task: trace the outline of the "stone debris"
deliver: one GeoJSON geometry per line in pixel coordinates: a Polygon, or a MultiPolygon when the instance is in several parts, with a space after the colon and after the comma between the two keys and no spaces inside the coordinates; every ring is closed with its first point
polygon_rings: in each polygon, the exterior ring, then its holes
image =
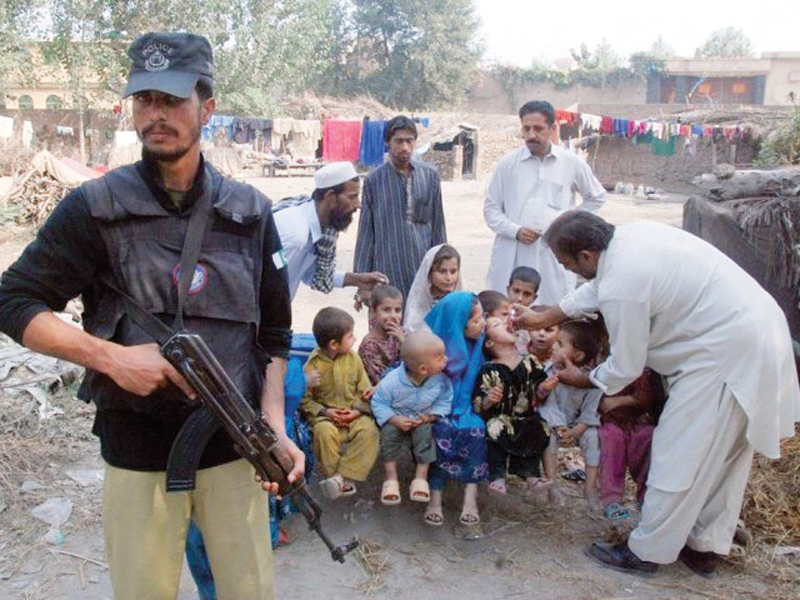
{"type": "Polygon", "coordinates": [[[71,470],[64,472],[68,477],[83,487],[98,485],[102,483],[104,478],[103,470],[93,469],[83,469],[81,470],[71,470]]]}
{"type": "Polygon", "coordinates": [[[45,502],[31,509],[30,514],[36,518],[56,528],[59,527],[67,521],[71,514],[73,506],[71,501],[61,497],[53,497],[47,499],[45,502]]]}

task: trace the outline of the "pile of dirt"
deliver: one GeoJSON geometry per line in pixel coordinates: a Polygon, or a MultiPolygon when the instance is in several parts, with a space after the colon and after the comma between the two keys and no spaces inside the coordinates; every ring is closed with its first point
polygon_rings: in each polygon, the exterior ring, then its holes
{"type": "Polygon", "coordinates": [[[366,117],[373,119],[389,119],[403,112],[384,105],[377,100],[369,96],[358,96],[350,98],[338,98],[326,96],[318,96],[312,92],[305,93],[288,99],[282,103],[282,107],[287,116],[300,119],[362,119],[366,117]]]}

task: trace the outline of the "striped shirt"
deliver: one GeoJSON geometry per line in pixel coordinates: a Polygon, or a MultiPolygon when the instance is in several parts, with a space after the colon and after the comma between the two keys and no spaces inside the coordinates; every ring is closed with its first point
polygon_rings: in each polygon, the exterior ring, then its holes
{"type": "Polygon", "coordinates": [[[391,162],[387,162],[372,172],[364,182],[358,233],[355,251],[354,272],[379,271],[388,276],[390,283],[407,296],[416,272],[427,250],[436,245],[446,242],[446,234],[439,174],[434,168],[422,162],[412,161],[411,175],[407,177],[395,169],[391,162]]]}

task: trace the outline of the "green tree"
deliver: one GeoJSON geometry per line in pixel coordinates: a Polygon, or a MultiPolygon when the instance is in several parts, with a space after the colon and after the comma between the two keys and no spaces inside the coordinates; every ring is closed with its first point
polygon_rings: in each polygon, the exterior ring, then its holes
{"type": "Polygon", "coordinates": [[[9,82],[13,80],[20,83],[29,79],[32,73],[31,64],[31,57],[25,42],[26,35],[30,32],[31,24],[35,19],[35,7],[34,0],[0,0],[0,94],[4,94],[9,82]]]}
{"type": "Polygon", "coordinates": [[[743,30],[731,27],[727,27],[714,31],[704,43],[704,44],[696,49],[695,58],[725,59],[726,58],[748,58],[754,55],[752,43],[743,30]]]}
{"type": "Polygon", "coordinates": [[[464,99],[475,75],[481,50],[475,41],[478,23],[471,0],[354,0],[355,10],[353,20],[357,34],[357,44],[361,54],[357,80],[365,90],[386,104],[411,108],[430,108],[454,105],[464,99]]]}
{"type": "Polygon", "coordinates": [[[215,90],[222,110],[253,114],[274,114],[283,95],[305,89],[325,65],[326,53],[321,51],[330,34],[330,0],[284,0],[280,2],[261,2],[254,0],[206,0],[202,3],[183,0],[46,0],[52,26],[50,31],[49,58],[70,72],[87,71],[99,74],[107,89],[121,93],[129,64],[125,51],[132,41],[147,31],[190,31],[208,37],[215,55],[215,90]]]}

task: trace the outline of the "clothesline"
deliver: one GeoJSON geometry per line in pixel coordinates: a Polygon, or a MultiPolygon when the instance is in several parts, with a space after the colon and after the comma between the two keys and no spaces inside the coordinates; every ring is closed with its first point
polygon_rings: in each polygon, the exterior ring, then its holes
{"type": "Polygon", "coordinates": [[[655,139],[668,143],[672,137],[697,138],[710,138],[717,141],[723,138],[730,140],[742,140],[748,131],[748,126],[742,124],[730,125],[711,125],[688,123],[668,122],[664,120],[647,119],[641,120],[620,118],[558,109],[555,114],[561,130],[562,140],[598,133],[605,134],[620,138],[631,139],[642,142],[649,142],[655,139]]]}

